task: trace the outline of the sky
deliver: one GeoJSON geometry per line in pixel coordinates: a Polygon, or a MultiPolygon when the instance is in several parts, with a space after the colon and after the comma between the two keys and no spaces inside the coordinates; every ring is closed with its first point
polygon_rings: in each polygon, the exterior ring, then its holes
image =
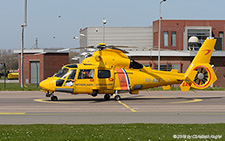
{"type": "MultiPolygon", "coordinates": [[[[159,4],[161,0],[28,0],[27,9],[27,27],[25,27],[25,43],[24,47],[27,49],[34,47],[36,35],[38,38],[38,43],[40,48],[55,48],[62,47],[64,48],[79,47],[79,39],[73,39],[74,36],[79,36],[79,30],[88,27],[102,27],[102,19],[106,18],[107,22],[106,27],[141,27],[152,26],[152,22],[159,19],[159,4]]],[[[171,19],[204,20],[225,20],[225,7],[224,9],[225,1],[223,0],[168,0],[162,3],[162,15],[163,19],[171,19]]],[[[21,26],[24,22],[24,0],[1,0],[0,7],[0,49],[21,49],[21,26]]]]}

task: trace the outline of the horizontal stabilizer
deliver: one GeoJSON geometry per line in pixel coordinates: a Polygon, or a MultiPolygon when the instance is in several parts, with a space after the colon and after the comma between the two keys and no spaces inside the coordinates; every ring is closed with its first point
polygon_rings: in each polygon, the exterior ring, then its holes
{"type": "Polygon", "coordinates": [[[185,74],[185,79],[180,86],[181,91],[189,91],[189,90],[194,79],[197,73],[197,71],[193,71],[195,70],[191,71],[187,74],[185,74]]]}
{"type": "Polygon", "coordinates": [[[171,89],[171,85],[165,85],[167,86],[162,86],[163,90],[170,90],[171,89]]]}

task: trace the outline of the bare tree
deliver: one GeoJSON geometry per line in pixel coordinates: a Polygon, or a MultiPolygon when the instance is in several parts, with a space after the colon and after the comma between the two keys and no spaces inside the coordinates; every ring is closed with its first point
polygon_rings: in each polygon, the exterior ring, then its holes
{"type": "Polygon", "coordinates": [[[5,63],[6,64],[6,68],[8,69],[17,70],[18,68],[18,54],[14,54],[12,49],[7,49],[9,50],[3,49],[1,49],[0,52],[0,61],[1,63],[5,63]]]}

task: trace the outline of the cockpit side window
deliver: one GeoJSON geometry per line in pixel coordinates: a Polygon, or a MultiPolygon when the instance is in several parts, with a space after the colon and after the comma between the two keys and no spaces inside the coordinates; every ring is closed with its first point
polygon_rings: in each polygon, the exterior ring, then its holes
{"type": "Polygon", "coordinates": [[[76,69],[71,69],[69,73],[66,74],[66,76],[68,76],[66,81],[64,85],[65,86],[69,86],[69,87],[73,86],[74,82],[74,80],[76,73],[76,69]]]}
{"type": "Polygon", "coordinates": [[[65,68],[62,68],[56,75],[55,73],[55,77],[60,77],[60,78],[64,77],[67,73],[69,69],[65,68]]]}
{"type": "Polygon", "coordinates": [[[83,69],[79,71],[79,74],[78,79],[92,79],[94,76],[94,69],[83,69]]]}
{"type": "Polygon", "coordinates": [[[69,73],[69,75],[67,79],[74,79],[76,74],[76,70],[71,70],[69,73]]]}

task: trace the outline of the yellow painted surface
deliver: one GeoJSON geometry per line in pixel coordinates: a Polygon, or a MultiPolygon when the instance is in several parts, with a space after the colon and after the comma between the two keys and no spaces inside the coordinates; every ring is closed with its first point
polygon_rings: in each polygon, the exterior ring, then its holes
{"type": "Polygon", "coordinates": [[[19,75],[19,73],[9,73],[8,75],[8,79],[18,79],[19,75]]]}

